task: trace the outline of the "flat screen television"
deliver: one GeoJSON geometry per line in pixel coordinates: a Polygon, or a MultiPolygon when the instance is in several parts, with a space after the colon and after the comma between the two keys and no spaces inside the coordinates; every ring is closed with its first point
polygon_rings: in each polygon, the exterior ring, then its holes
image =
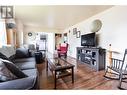
{"type": "Polygon", "coordinates": [[[96,46],[96,33],[88,33],[90,34],[81,35],[81,46],[94,47],[96,46]]]}

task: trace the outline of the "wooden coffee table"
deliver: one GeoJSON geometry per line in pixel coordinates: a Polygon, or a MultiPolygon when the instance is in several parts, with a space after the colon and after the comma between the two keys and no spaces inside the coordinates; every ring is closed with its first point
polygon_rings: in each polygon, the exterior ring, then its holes
{"type": "Polygon", "coordinates": [[[53,58],[49,57],[51,58],[47,58],[46,62],[47,60],[46,64],[47,62],[47,73],[49,68],[50,72],[51,70],[54,80],[54,87],[56,90],[56,85],[57,79],[64,77],[71,76],[72,78],[72,83],[74,83],[74,65],[70,63],[63,59],[59,58],[53,58]]]}

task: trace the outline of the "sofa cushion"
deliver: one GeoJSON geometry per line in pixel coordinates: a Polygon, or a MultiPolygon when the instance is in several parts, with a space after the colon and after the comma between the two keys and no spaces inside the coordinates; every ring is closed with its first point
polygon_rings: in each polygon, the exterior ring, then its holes
{"type": "Polygon", "coordinates": [[[16,58],[25,58],[29,57],[29,53],[28,49],[23,48],[20,48],[16,49],[16,55],[15,53],[16,58]]]}
{"type": "Polygon", "coordinates": [[[15,55],[16,51],[14,46],[3,46],[4,49],[5,47],[8,53],[7,57],[9,58],[10,57],[14,55],[15,55]]]}
{"type": "Polygon", "coordinates": [[[0,52],[6,56],[8,59],[9,57],[9,53],[7,49],[8,48],[3,47],[1,49],[0,47],[0,52]]]}
{"type": "Polygon", "coordinates": [[[37,69],[29,69],[27,70],[22,70],[22,72],[26,74],[28,76],[37,76],[37,71],[38,73],[37,69]]]}
{"type": "Polygon", "coordinates": [[[15,55],[13,55],[9,57],[9,60],[12,62],[16,61],[15,60],[15,55]]]}
{"type": "Polygon", "coordinates": [[[0,90],[18,90],[31,89],[34,87],[36,81],[36,77],[32,76],[24,78],[23,78],[10,81],[2,82],[0,84],[0,90]]]}
{"type": "Polygon", "coordinates": [[[30,57],[28,58],[24,58],[16,59],[15,58],[14,63],[18,63],[17,62],[19,63],[22,62],[35,62],[35,57],[30,57]]]}
{"type": "Polygon", "coordinates": [[[28,69],[32,69],[36,68],[36,64],[34,60],[33,62],[18,62],[14,64],[19,67],[21,70],[28,69]]]}
{"type": "Polygon", "coordinates": [[[0,58],[7,60],[9,60],[9,58],[8,58],[3,54],[0,52],[0,58]]]}
{"type": "Polygon", "coordinates": [[[15,54],[15,48],[12,46],[2,46],[2,48],[0,48],[0,52],[6,56],[8,58],[13,55],[15,54]]]}
{"type": "Polygon", "coordinates": [[[27,77],[27,75],[22,72],[16,65],[11,62],[7,60],[3,60],[2,58],[2,61],[5,65],[16,77],[21,78],[27,77]]]}
{"type": "Polygon", "coordinates": [[[9,70],[8,69],[2,61],[0,59],[0,81],[2,82],[16,79],[17,77],[9,70]]]}

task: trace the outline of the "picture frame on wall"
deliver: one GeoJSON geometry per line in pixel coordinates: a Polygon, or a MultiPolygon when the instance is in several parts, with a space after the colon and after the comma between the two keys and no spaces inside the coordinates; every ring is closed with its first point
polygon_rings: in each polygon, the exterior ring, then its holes
{"type": "Polygon", "coordinates": [[[73,28],[73,35],[75,35],[77,31],[77,28],[73,28]]]}
{"type": "Polygon", "coordinates": [[[77,31],[76,36],[76,38],[80,38],[81,34],[80,31],[77,31]]]}

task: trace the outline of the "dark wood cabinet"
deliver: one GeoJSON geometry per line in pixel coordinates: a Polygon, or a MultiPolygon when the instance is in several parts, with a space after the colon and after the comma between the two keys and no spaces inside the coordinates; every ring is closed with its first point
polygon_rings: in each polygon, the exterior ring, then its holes
{"type": "Polygon", "coordinates": [[[89,48],[87,47],[77,47],[77,59],[83,63],[84,64],[88,64],[89,66],[97,71],[102,70],[105,68],[105,49],[100,48],[96,48],[92,47],[94,48],[90,47],[89,48]]]}

